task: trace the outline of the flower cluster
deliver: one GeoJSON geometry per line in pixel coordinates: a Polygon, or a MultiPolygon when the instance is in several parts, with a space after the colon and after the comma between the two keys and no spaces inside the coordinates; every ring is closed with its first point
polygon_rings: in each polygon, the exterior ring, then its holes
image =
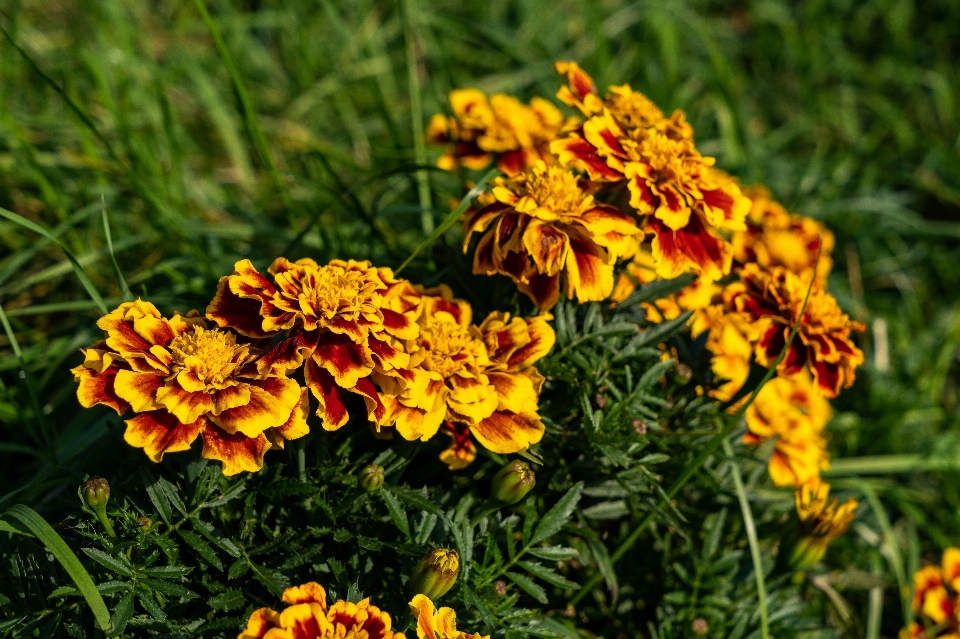
{"type": "Polygon", "coordinates": [[[558,62],[556,68],[568,81],[557,94],[561,101],[580,110],[586,119],[580,127],[552,143],[551,148],[562,164],[575,166],[587,172],[589,179],[610,189],[625,184],[629,192],[629,207],[643,218],[643,230],[652,236],[651,247],[658,275],[672,277],[693,270],[715,281],[730,271],[732,247],[720,232],[744,230],[750,204],[732,177],[713,167],[715,160],[700,153],[694,144],[692,127],[686,122],[684,113],[678,110],[668,117],[645,96],[626,85],[609,87],[605,96],[601,97],[592,79],[575,62],[558,62]]]}
{"type": "Polygon", "coordinates": [[[479,327],[472,324],[472,309],[444,286],[428,291],[366,262],[335,260],[322,266],[307,258],[294,262],[278,257],[264,276],[247,259],[236,263],[234,273],[222,278],[203,318],[196,311],[166,319],[148,301],[127,302],[98,322],[107,339],[84,350],[85,362],[72,371],[79,383],[78,396],[82,406],[105,404],[120,414],[135,412],[127,422],[125,440],[159,463],[165,453],[188,450],[198,437],[203,437],[203,457],[222,461],[225,475],[261,469],[265,452],[308,433],[309,391],[314,395],[324,430],[339,430],[348,420],[348,395],[358,395],[365,402],[367,418],[377,430],[392,427],[408,440],[432,438],[443,424],[455,443],[442,457],[453,470],[470,464],[476,453],[472,438],[496,453],[518,452],[541,440],[544,429],[537,412],[543,379],[532,365],[552,348],[555,338],[547,315],[527,320],[494,311],[479,327]],[[303,386],[290,376],[303,369],[303,386]]]}
{"type": "Polygon", "coordinates": [[[427,135],[429,143],[446,145],[446,150],[436,164],[441,168],[452,171],[461,165],[469,169],[483,169],[496,159],[496,167],[505,174],[513,176],[534,165],[537,160],[552,161],[548,146],[564,127],[574,124],[564,117],[558,108],[545,99],[536,97],[526,106],[514,97],[502,94],[487,95],[476,89],[456,89],[449,94],[452,117],[436,114],[429,123],[427,135]]]}
{"type": "Polygon", "coordinates": [[[936,637],[960,637],[960,548],[950,547],[943,552],[941,566],[926,566],[919,569],[914,575],[914,591],[912,603],[913,610],[922,623],[913,622],[899,632],[900,639],[932,639],[936,637]]]}
{"type": "MultiPolygon", "coordinates": [[[[388,613],[371,604],[368,597],[357,603],[339,600],[328,606],[326,590],[315,581],[289,588],[282,593],[282,601],[289,605],[281,612],[265,607],[255,610],[248,619],[245,630],[238,635],[238,639],[405,639],[404,633],[392,631],[392,619],[388,613]]],[[[448,607],[437,608],[431,599],[418,593],[409,604],[415,619],[418,639],[490,639],[479,634],[470,634],[456,629],[456,613],[448,607]]]]}

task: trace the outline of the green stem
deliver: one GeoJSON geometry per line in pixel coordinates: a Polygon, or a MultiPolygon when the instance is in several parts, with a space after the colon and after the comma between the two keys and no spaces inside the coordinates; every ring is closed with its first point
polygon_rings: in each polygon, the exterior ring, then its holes
{"type": "MultiPolygon", "coordinates": [[[[408,70],[408,87],[411,110],[411,121],[414,140],[415,161],[418,166],[426,166],[427,156],[424,132],[420,77],[418,72],[416,42],[412,6],[412,0],[400,0],[400,5],[406,44],[406,59],[408,70]]],[[[421,168],[416,173],[419,201],[421,212],[421,222],[423,233],[428,236],[434,231],[434,224],[429,174],[425,169],[421,168]]]]}
{"type": "MultiPolygon", "coordinates": [[[[683,472],[666,492],[667,499],[672,499],[701,468],[704,463],[713,455],[740,421],[748,408],[755,400],[767,382],[775,376],[777,368],[784,359],[797,334],[808,304],[815,278],[812,274],[802,306],[784,346],[775,362],[769,369],[748,398],[711,441],[707,443],[694,460],[686,466],[683,472]]],[[[654,510],[644,517],[630,534],[611,555],[611,563],[616,563],[631,549],[647,527],[651,525],[656,515],[654,510]]],[[[598,571],[592,575],[570,601],[570,605],[575,606],[597,586],[603,577],[598,571]]],[[[823,244],[821,235],[815,265],[819,263],[823,244]]]]}
{"type": "Polygon", "coordinates": [[[875,474],[884,474],[960,470],[960,459],[930,457],[919,454],[905,454],[903,455],[883,455],[831,460],[831,468],[822,474],[826,477],[855,476],[875,474]]]}
{"type": "Polygon", "coordinates": [[[729,440],[723,439],[723,448],[731,468],[738,499],[741,509],[755,573],[760,610],[761,632],[763,639],[770,639],[767,598],[763,566],[755,524],[743,481],[740,473],[740,469],[734,458],[734,453],[729,440]]]}
{"type": "Polygon", "coordinates": [[[95,508],[94,511],[98,519],[105,530],[108,536],[112,538],[116,537],[112,524],[106,512],[106,508],[95,508]]]}

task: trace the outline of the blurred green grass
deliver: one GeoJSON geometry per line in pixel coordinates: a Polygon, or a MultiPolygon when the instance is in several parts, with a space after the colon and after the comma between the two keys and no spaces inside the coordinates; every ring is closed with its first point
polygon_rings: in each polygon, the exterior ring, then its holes
{"type": "MultiPolygon", "coordinates": [[[[245,114],[227,67],[193,2],[173,0],[2,1],[0,26],[87,117],[116,155],[9,42],[0,39],[0,206],[52,230],[77,257],[109,305],[121,300],[101,225],[101,197],[109,214],[117,262],[135,295],[147,295],[165,310],[206,305],[217,279],[242,257],[264,265],[276,255],[357,258],[397,267],[464,191],[463,178],[438,172],[418,161],[414,124],[445,108],[445,95],[457,86],[551,98],[558,84],[551,67],[555,59],[577,59],[601,84],[629,82],[667,110],[683,107],[696,130],[699,147],[746,183],[765,182],[791,210],[825,220],[838,238],[831,287],[846,309],[869,326],[861,342],[868,356],[856,386],[838,399],[831,429],[834,458],[904,453],[960,459],[958,352],[960,329],[960,4],[946,0],[822,0],[808,3],[679,1],[645,2],[551,0],[298,2],[212,0],[207,5],[255,111],[245,114]]],[[[78,412],[67,367],[78,362],[77,348],[94,340],[96,311],[60,248],[6,219],[0,222],[0,298],[26,362],[27,381],[7,337],[0,335],[0,495],[32,482],[29,494],[50,497],[89,455],[108,455],[107,438],[121,428],[118,419],[96,411],[78,412]],[[41,410],[35,415],[25,381],[33,385],[41,410]],[[41,421],[51,430],[49,443],[39,434],[41,421]]],[[[866,478],[886,502],[912,569],[922,554],[958,541],[960,478],[955,471],[866,478]]],[[[462,295],[500,284],[471,277],[453,232],[430,254],[418,257],[404,275],[430,283],[446,280],[462,295]]]]}

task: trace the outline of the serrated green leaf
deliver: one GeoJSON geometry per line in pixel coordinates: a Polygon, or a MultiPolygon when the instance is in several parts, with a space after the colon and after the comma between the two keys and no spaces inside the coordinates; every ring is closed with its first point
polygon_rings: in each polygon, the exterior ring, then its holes
{"type": "Polygon", "coordinates": [[[108,637],[113,637],[122,634],[127,624],[132,617],[134,608],[134,593],[132,590],[124,595],[114,610],[110,620],[110,625],[111,629],[107,634],[108,637]]]}
{"type": "Polygon", "coordinates": [[[180,497],[177,487],[161,476],[157,478],[157,485],[167,498],[172,505],[182,514],[186,515],[187,511],[185,504],[180,497]]]}
{"type": "Polygon", "coordinates": [[[524,568],[531,574],[555,586],[566,589],[570,589],[579,588],[579,585],[561,576],[551,569],[536,562],[522,560],[517,563],[524,568]]]}
{"type": "Polygon", "coordinates": [[[445,517],[443,510],[433,502],[424,496],[419,492],[396,486],[390,486],[388,489],[402,501],[408,505],[418,509],[424,511],[434,514],[441,518],[445,517]]]}
{"type": "Polygon", "coordinates": [[[684,274],[677,278],[666,280],[658,280],[642,285],[617,306],[620,308],[627,308],[636,306],[642,303],[665,298],[681,290],[692,283],[696,280],[696,275],[692,274],[684,274]]]}
{"type": "Polygon", "coordinates": [[[250,565],[246,558],[240,558],[229,567],[228,574],[228,579],[232,580],[233,579],[238,578],[244,574],[250,569],[250,565]]]}
{"type": "Polygon", "coordinates": [[[630,510],[627,506],[625,500],[620,500],[606,501],[591,506],[582,510],[584,517],[594,520],[612,520],[621,518],[630,514],[630,510]]]}
{"type": "Polygon", "coordinates": [[[404,535],[407,539],[411,538],[409,523],[406,511],[395,496],[388,487],[384,486],[379,492],[387,507],[389,513],[396,526],[404,535]]]}
{"type": "Polygon", "coordinates": [[[91,558],[112,571],[118,574],[129,577],[133,577],[134,573],[131,566],[128,563],[114,557],[98,549],[90,548],[82,548],[83,552],[91,558]]]}
{"type": "Polygon", "coordinates": [[[588,538],[587,543],[596,562],[600,573],[607,586],[613,600],[617,601],[619,589],[617,575],[613,567],[611,559],[604,544],[598,539],[592,538],[588,538]]]}
{"type": "Polygon", "coordinates": [[[477,610],[484,624],[489,628],[495,628],[495,623],[493,617],[483,602],[465,582],[460,588],[463,594],[464,604],[469,608],[473,608],[477,610]]]}
{"type": "Polygon", "coordinates": [[[202,507],[205,508],[211,508],[223,505],[240,495],[246,489],[246,481],[242,480],[232,486],[220,497],[211,501],[205,502],[202,507]]]}
{"type": "Polygon", "coordinates": [[[166,619],[166,615],[162,609],[158,604],[150,592],[141,588],[137,594],[142,607],[157,621],[163,621],[166,619]]]}
{"type": "Polygon", "coordinates": [[[693,311],[686,311],[675,319],[660,323],[649,329],[635,344],[638,348],[649,344],[654,345],[662,343],[683,329],[693,314],[693,311]]]}
{"type": "Polygon", "coordinates": [[[179,554],[179,549],[176,543],[171,539],[165,536],[156,534],[152,534],[147,537],[147,541],[159,547],[163,552],[170,562],[177,562],[179,554]]]}
{"type": "Polygon", "coordinates": [[[48,599],[54,598],[58,598],[68,596],[74,596],[79,595],[79,591],[75,587],[71,586],[62,586],[57,588],[48,595],[47,596],[48,599]]]}
{"type": "Polygon", "coordinates": [[[179,579],[189,574],[193,569],[193,567],[179,566],[160,566],[144,569],[144,574],[153,577],[172,579],[179,579]]]}
{"type": "Polygon", "coordinates": [[[166,524],[170,525],[172,521],[172,510],[168,499],[164,491],[159,487],[157,478],[150,470],[141,467],[139,471],[144,486],[148,496],[160,516],[166,524]]]}
{"type": "Polygon", "coordinates": [[[541,603],[547,604],[548,602],[546,591],[527,576],[518,573],[510,572],[506,572],[505,575],[518,586],[541,603]]]}
{"type": "Polygon", "coordinates": [[[194,518],[190,520],[194,528],[212,543],[235,558],[240,557],[241,552],[238,546],[230,539],[219,535],[217,530],[211,525],[198,519],[194,518]]]}
{"type": "Polygon", "coordinates": [[[547,547],[533,547],[528,550],[528,553],[545,560],[552,561],[561,561],[576,558],[579,553],[573,548],[558,546],[549,546],[547,547]]]}
{"type": "Polygon", "coordinates": [[[146,578],[142,578],[141,583],[160,593],[188,600],[198,598],[198,594],[179,584],[158,579],[146,578]]]}
{"type": "Polygon", "coordinates": [[[242,591],[238,590],[229,590],[225,592],[208,599],[207,603],[213,608],[227,611],[243,607],[246,601],[242,591]]]}
{"type": "Polygon", "coordinates": [[[123,591],[132,588],[131,584],[126,582],[111,580],[97,585],[97,590],[102,594],[108,595],[123,591]]]}
{"type": "Polygon", "coordinates": [[[206,541],[198,535],[192,532],[180,529],[177,532],[181,538],[209,564],[221,572],[224,569],[221,561],[214,551],[206,541]]]}
{"type": "Polygon", "coordinates": [[[535,544],[542,542],[560,530],[570,518],[579,501],[584,486],[583,482],[578,482],[544,515],[537,526],[530,543],[535,544]]]}

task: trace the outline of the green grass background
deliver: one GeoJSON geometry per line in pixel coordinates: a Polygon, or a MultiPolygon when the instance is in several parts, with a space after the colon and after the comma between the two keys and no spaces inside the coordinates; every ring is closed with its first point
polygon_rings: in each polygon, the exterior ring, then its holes
{"type": "MultiPolygon", "coordinates": [[[[861,341],[867,357],[855,387],[841,395],[829,430],[838,486],[872,486],[885,505],[893,529],[885,553],[897,548],[908,572],[960,538],[960,425],[957,418],[960,327],[960,4],[946,0],[815,0],[802,3],[676,1],[645,2],[545,0],[503,1],[207,1],[229,59],[219,51],[194,1],[0,1],[0,87],[0,206],[49,229],[78,260],[110,308],[122,299],[102,224],[102,204],[108,212],[116,261],[134,295],[146,295],[165,311],[205,306],[219,277],[245,256],[264,266],[277,255],[368,259],[397,268],[465,190],[463,179],[431,169],[438,150],[424,147],[418,136],[430,114],[444,109],[447,91],[458,86],[551,98],[559,83],[551,68],[555,59],[577,59],[601,85],[629,83],[668,110],[682,107],[695,127],[699,148],[747,183],[764,182],[790,210],[822,220],[838,235],[831,289],[848,312],[869,326],[861,341]],[[879,461],[842,461],[879,454],[879,461]],[[916,459],[923,468],[901,473],[916,459]]],[[[77,350],[100,336],[93,323],[99,315],[60,246],[7,219],[0,220],[0,301],[11,325],[0,340],[0,501],[49,502],[95,458],[108,455],[122,427],[116,418],[78,409],[68,368],[80,362],[77,350]]],[[[413,262],[404,275],[429,284],[445,280],[469,298],[473,285],[456,230],[413,262]]],[[[890,602],[883,627],[896,629],[898,606],[890,602]]]]}

